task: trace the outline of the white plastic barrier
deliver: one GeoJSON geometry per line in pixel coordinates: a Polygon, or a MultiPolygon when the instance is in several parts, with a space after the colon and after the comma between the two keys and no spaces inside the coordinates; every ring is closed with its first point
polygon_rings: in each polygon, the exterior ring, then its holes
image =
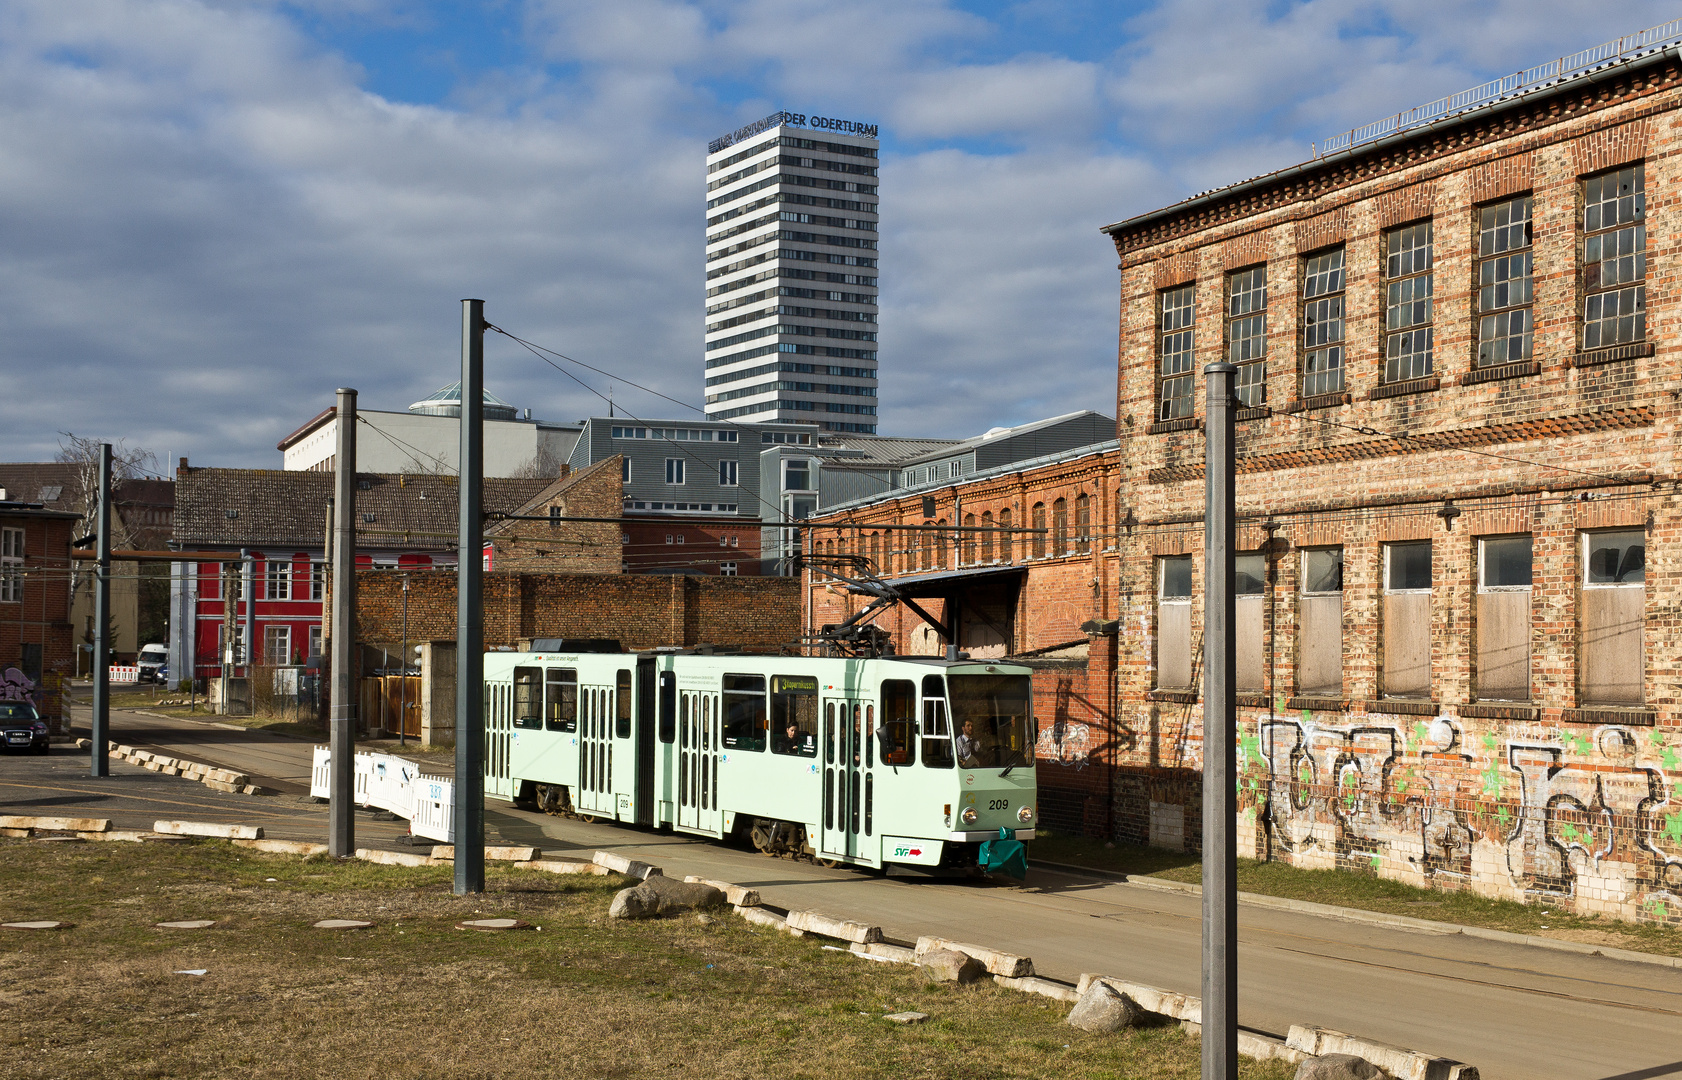
{"type": "Polygon", "coordinates": [[[413,787],[413,800],[410,833],[448,844],[455,843],[453,827],[453,783],[451,779],[421,775],[416,777],[413,787]]]}
{"type": "Polygon", "coordinates": [[[388,754],[368,754],[358,756],[368,758],[366,797],[358,802],[410,818],[413,799],[413,785],[419,769],[413,762],[388,754]]]}
{"type": "Polygon", "coordinates": [[[139,666],[111,665],[108,669],[108,678],[110,683],[138,683],[139,666]]]}
{"type": "Polygon", "coordinates": [[[315,746],[313,753],[311,776],[310,795],[315,798],[325,799],[330,798],[330,749],[325,746],[315,746]]]}
{"type": "Polygon", "coordinates": [[[364,807],[369,806],[369,786],[372,769],[371,753],[356,753],[353,758],[353,801],[356,805],[364,807]]]}

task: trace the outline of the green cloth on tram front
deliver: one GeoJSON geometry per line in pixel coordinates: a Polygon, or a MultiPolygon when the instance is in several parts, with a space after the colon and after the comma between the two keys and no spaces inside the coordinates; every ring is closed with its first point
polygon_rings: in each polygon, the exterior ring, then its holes
{"type": "Polygon", "coordinates": [[[998,838],[982,842],[978,851],[980,866],[985,873],[992,873],[1002,871],[1019,880],[1025,880],[1027,869],[1025,845],[1013,838],[1009,829],[1001,826],[998,838]]]}

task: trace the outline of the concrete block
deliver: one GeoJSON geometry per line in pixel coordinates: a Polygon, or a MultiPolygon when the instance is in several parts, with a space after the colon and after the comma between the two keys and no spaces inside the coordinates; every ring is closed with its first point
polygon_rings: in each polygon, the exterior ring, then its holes
{"type": "Polygon", "coordinates": [[[559,874],[576,874],[604,876],[612,872],[607,867],[591,862],[545,859],[537,859],[518,864],[523,867],[559,874]]]}
{"type": "Polygon", "coordinates": [[[1031,959],[975,945],[932,936],[919,937],[915,949],[919,956],[929,951],[946,950],[962,952],[979,960],[991,975],[1018,978],[1035,975],[1031,959]]]}
{"type": "Polygon", "coordinates": [[[1240,1029],[1238,1033],[1238,1049],[1240,1054],[1259,1061],[1278,1060],[1293,1064],[1299,1064],[1310,1056],[1290,1047],[1284,1041],[1240,1029]]]}
{"type": "Polygon", "coordinates": [[[1102,981],[1118,992],[1130,997],[1146,1011],[1169,1017],[1173,1019],[1201,1023],[1201,1003],[1199,998],[1132,983],[1117,978],[1083,973],[1077,985],[1077,994],[1084,994],[1093,982],[1102,981]]]}
{"type": "Polygon", "coordinates": [[[31,834],[31,830],[26,828],[11,828],[0,828],[0,837],[9,838],[28,838],[31,834]]]}
{"type": "Polygon", "coordinates": [[[435,865],[434,861],[428,856],[415,853],[395,852],[373,849],[356,849],[355,858],[377,864],[415,867],[435,865]]]}
{"type": "Polygon", "coordinates": [[[896,963],[914,964],[916,960],[915,949],[879,942],[854,943],[849,946],[849,951],[855,955],[881,961],[896,963]]]}
{"type": "Polygon", "coordinates": [[[608,869],[626,876],[640,879],[663,874],[662,870],[644,862],[633,860],[618,854],[598,851],[593,854],[592,861],[608,869]]]}
{"type": "Polygon", "coordinates": [[[142,842],[149,834],[140,830],[117,830],[113,829],[105,832],[80,832],[76,835],[85,840],[92,841],[127,842],[142,842]]]}
{"type": "Polygon", "coordinates": [[[36,829],[73,832],[103,832],[112,828],[110,819],[9,815],[0,815],[0,828],[13,829],[36,829]]]}
{"type": "Polygon", "coordinates": [[[750,923],[780,930],[786,929],[785,920],[771,911],[762,907],[736,906],[732,910],[750,923]]]}
{"type": "Polygon", "coordinates": [[[159,820],[154,823],[153,833],[169,835],[210,837],[232,839],[264,839],[264,833],[261,827],[215,823],[159,820]]]}
{"type": "Polygon", "coordinates": [[[230,793],[240,793],[243,787],[207,778],[201,782],[206,786],[214,790],[230,793]]]}
{"type": "MultiPolygon", "coordinates": [[[[495,846],[487,845],[484,850],[484,857],[488,860],[498,861],[529,862],[537,859],[540,853],[536,847],[522,846],[495,846]]],[[[454,845],[435,845],[431,850],[431,857],[435,859],[454,862],[454,845]]]]}
{"type": "Polygon", "coordinates": [[[855,921],[811,911],[789,911],[786,920],[787,925],[793,929],[856,943],[881,942],[883,935],[880,927],[866,925],[855,921]]]}
{"type": "Polygon", "coordinates": [[[1033,976],[1015,978],[1011,977],[995,976],[993,981],[998,985],[1021,992],[1037,994],[1058,1000],[1073,1003],[1078,1001],[1080,996],[1072,986],[1051,980],[1033,976]]]}
{"type": "Polygon", "coordinates": [[[270,853],[298,855],[306,857],[328,853],[328,847],[324,844],[293,840],[271,839],[248,839],[236,838],[231,841],[232,845],[270,853]]]}
{"type": "Polygon", "coordinates": [[[1287,1037],[1286,1047],[1311,1056],[1341,1053],[1359,1057],[1385,1070],[1399,1080],[1449,1080],[1453,1078],[1477,1080],[1477,1068],[1449,1059],[1436,1057],[1329,1029],[1293,1024],[1287,1037]]]}
{"type": "Polygon", "coordinates": [[[718,889],[725,894],[728,901],[734,906],[754,907],[760,903],[760,896],[757,891],[725,882],[690,875],[685,877],[685,882],[706,884],[718,889]]]}
{"type": "Polygon", "coordinates": [[[278,793],[275,790],[260,786],[247,784],[239,790],[244,794],[250,796],[272,797],[278,793]]]}

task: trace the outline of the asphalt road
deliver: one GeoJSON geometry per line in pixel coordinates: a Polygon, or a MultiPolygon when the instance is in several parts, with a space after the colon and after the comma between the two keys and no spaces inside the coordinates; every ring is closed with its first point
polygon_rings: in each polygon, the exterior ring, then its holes
{"type": "MultiPolygon", "coordinates": [[[[1321,1025],[1475,1064],[1489,1080],[1648,1080],[1682,1076],[1682,970],[1447,934],[1422,932],[1240,905],[1240,1018],[1250,1028],[1282,1035],[1292,1023],[1321,1025]]],[[[683,837],[528,813],[493,801],[487,808],[488,831],[503,842],[537,845],[553,853],[611,850],[663,866],[668,876],[694,873],[758,888],[768,904],[813,909],[881,925],[889,936],[905,940],[932,933],[1032,956],[1039,974],[1072,981],[1083,972],[1098,972],[1185,993],[1199,993],[1200,914],[1198,897],[1037,868],[1024,886],[884,877],[764,856],[683,837]]],[[[113,776],[132,786],[118,792],[86,777],[87,756],[58,750],[48,759],[0,758],[0,801],[9,813],[92,813],[117,818],[121,809],[181,804],[213,819],[263,824],[275,837],[314,827],[313,839],[325,837],[325,809],[286,794],[272,799],[218,794],[183,779],[162,777],[114,761],[113,776]],[[28,761],[53,763],[55,772],[24,786],[13,780],[28,761]]],[[[310,746],[304,743],[136,714],[113,714],[114,737],[265,777],[267,786],[306,784],[310,746]]],[[[357,814],[358,845],[387,847],[402,824],[376,824],[357,814]]]]}

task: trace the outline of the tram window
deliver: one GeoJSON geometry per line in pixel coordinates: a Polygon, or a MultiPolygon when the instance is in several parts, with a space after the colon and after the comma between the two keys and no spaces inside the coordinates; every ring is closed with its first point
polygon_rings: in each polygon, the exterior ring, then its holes
{"type": "Polygon", "coordinates": [[[772,750],[779,754],[815,757],[817,750],[817,678],[808,676],[773,676],[772,681],[771,708],[772,712],[772,750]]]}
{"type": "Polygon", "coordinates": [[[914,762],[913,735],[915,712],[915,694],[913,684],[908,680],[887,680],[882,684],[881,725],[874,730],[880,747],[880,759],[884,765],[910,765],[914,762]]]}
{"type": "Polygon", "coordinates": [[[727,675],[723,675],[724,748],[756,752],[765,750],[767,727],[766,678],[759,675],[727,675]]]}
{"type": "Polygon", "coordinates": [[[676,738],[676,709],[677,703],[676,676],[673,671],[660,672],[659,709],[659,741],[664,744],[672,744],[676,738]]]}
{"type": "Polygon", "coordinates": [[[828,702],[825,707],[825,762],[833,765],[835,758],[835,702],[828,702]]]}
{"type": "Polygon", "coordinates": [[[944,683],[942,676],[930,675],[923,678],[923,707],[921,733],[923,762],[926,767],[937,768],[952,768],[954,760],[944,683]]]}
{"type": "Polygon", "coordinates": [[[679,744],[681,749],[688,749],[691,744],[691,736],[689,723],[691,699],[688,695],[681,696],[679,723],[680,737],[679,744]]]}
{"type": "Polygon", "coordinates": [[[867,774],[865,780],[864,832],[866,836],[872,835],[873,829],[873,774],[867,774]]]}
{"type": "Polygon", "coordinates": [[[575,669],[548,668],[546,672],[545,699],[545,727],[551,731],[573,731],[577,730],[578,697],[577,674],[575,669]]]}
{"type": "Polygon", "coordinates": [[[874,764],[874,741],[870,737],[869,733],[875,729],[874,717],[875,711],[874,705],[866,705],[864,715],[864,722],[861,729],[861,736],[865,749],[865,766],[870,769],[874,764]]]}
{"type": "Polygon", "coordinates": [[[630,669],[621,669],[617,676],[617,709],[615,734],[618,739],[630,738],[632,729],[632,675],[630,669]]]}
{"type": "Polygon", "coordinates": [[[516,667],[514,671],[514,698],[513,723],[514,727],[535,729],[542,727],[542,714],[540,690],[540,669],[533,667],[516,667]]]}
{"type": "Polygon", "coordinates": [[[852,725],[849,745],[851,752],[853,766],[858,767],[861,763],[861,748],[863,727],[862,720],[862,709],[860,705],[854,703],[851,708],[852,716],[852,725]]]}

